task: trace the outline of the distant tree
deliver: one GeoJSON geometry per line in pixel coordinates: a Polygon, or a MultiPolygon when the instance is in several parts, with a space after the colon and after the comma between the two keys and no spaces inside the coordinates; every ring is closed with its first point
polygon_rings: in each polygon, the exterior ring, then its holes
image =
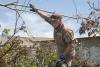
{"type": "Polygon", "coordinates": [[[3,35],[8,35],[10,31],[10,29],[4,28],[2,34],[3,35]]]}

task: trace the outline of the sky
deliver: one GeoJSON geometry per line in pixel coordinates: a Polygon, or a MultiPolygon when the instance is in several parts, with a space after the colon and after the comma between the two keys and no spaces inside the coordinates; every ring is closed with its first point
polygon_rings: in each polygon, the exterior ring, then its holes
{"type": "MultiPolygon", "coordinates": [[[[87,17],[89,13],[91,10],[89,8],[89,4],[88,6],[87,1],[90,1],[88,0],[19,0],[19,4],[22,4],[27,5],[27,1],[28,2],[32,4],[37,8],[42,9],[47,11],[56,12],[63,15],[68,16],[72,16],[76,15],[76,9],[73,1],[75,1],[77,9],[78,14],[83,17],[87,17]]],[[[36,14],[32,13],[22,13],[21,15],[22,17],[25,21],[27,28],[29,32],[29,36],[30,35],[37,37],[47,37],[52,38],[53,36],[53,27],[42,19],[41,17],[36,14]]],[[[10,35],[13,34],[14,26],[15,24],[16,14],[15,12],[11,10],[0,6],[0,24],[1,26],[0,31],[0,35],[5,27],[6,28],[10,29],[10,33],[9,33],[10,35]]],[[[63,18],[63,23],[64,21],[65,26],[70,28],[74,31],[76,39],[77,38],[82,37],[86,37],[87,35],[88,34],[79,35],[79,32],[78,32],[80,25],[81,22],[79,21],[78,23],[77,20],[67,18],[63,18]]],[[[28,36],[27,33],[23,32],[24,31],[19,31],[16,35],[24,37],[28,36]]],[[[17,0],[0,0],[0,3],[3,4],[14,2],[17,0]]],[[[20,19],[18,22],[18,26],[19,26],[23,23],[22,22],[20,19]]],[[[93,1],[95,0],[91,0],[93,1]]],[[[28,8],[27,10],[29,10],[28,8]]]]}

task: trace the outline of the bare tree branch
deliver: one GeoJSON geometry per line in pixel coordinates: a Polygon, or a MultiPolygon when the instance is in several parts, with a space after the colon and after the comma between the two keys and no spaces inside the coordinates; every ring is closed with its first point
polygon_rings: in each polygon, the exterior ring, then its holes
{"type": "Polygon", "coordinates": [[[94,2],[92,5],[89,0],[88,4],[90,8],[96,11],[100,11],[100,8],[98,8],[94,7],[94,2]]]}

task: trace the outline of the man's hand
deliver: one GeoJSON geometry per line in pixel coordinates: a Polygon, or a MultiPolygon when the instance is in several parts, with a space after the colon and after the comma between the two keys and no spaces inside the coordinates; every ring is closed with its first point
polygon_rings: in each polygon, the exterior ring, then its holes
{"type": "Polygon", "coordinates": [[[30,5],[30,9],[31,7],[30,11],[37,12],[38,8],[37,10],[31,3],[30,5]]]}

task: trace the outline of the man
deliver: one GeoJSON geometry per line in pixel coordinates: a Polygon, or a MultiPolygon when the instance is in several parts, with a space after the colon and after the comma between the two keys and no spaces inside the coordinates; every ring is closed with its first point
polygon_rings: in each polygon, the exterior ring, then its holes
{"type": "MultiPolygon", "coordinates": [[[[50,16],[49,17],[40,12],[39,10],[34,7],[35,6],[30,5],[30,6],[32,9],[30,10],[36,13],[51,25],[53,26],[54,30],[54,39],[57,45],[58,55],[58,59],[63,61],[64,59],[64,61],[67,65],[68,67],[71,66],[72,60],[75,56],[75,51],[76,43],[75,45],[74,35],[73,31],[67,28],[68,29],[65,28],[63,23],[61,19],[63,18],[59,15],[57,14],[55,14],[55,13],[50,16]]],[[[60,67],[58,66],[56,65],[56,67],[60,67]]],[[[59,62],[58,60],[57,64],[59,62]]]]}

